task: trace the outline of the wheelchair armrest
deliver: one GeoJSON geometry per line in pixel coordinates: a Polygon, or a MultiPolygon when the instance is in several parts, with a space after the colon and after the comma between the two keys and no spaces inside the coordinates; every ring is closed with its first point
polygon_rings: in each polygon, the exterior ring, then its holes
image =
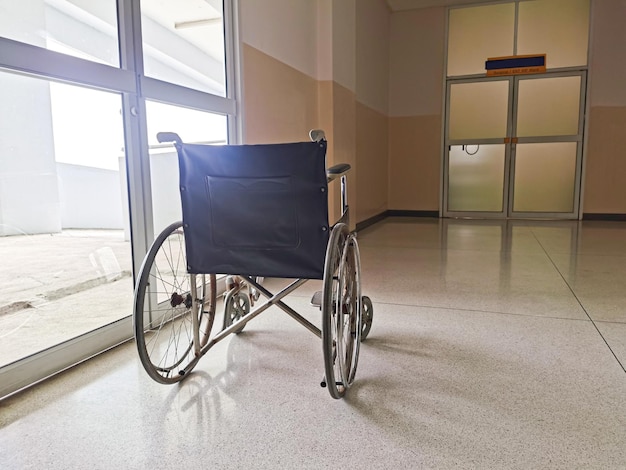
{"type": "Polygon", "coordinates": [[[326,170],[328,183],[329,182],[337,178],[346,174],[351,168],[350,164],[344,163],[334,165],[326,170]]]}
{"type": "Polygon", "coordinates": [[[180,138],[178,134],[171,132],[160,132],[158,133],[157,134],[157,139],[159,143],[164,143],[173,142],[177,144],[181,144],[183,143],[181,138],[180,138]]]}

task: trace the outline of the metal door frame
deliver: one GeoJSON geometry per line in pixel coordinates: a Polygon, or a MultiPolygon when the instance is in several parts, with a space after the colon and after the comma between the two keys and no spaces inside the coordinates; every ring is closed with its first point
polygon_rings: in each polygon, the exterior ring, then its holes
{"type": "Polygon", "coordinates": [[[577,219],[579,215],[582,169],[582,160],[584,141],[584,134],[586,87],[587,71],[578,69],[569,71],[557,71],[538,74],[450,79],[446,80],[446,86],[444,132],[442,198],[442,217],[471,218],[516,218],[577,219]],[[573,211],[565,213],[539,212],[513,212],[513,202],[515,174],[515,159],[516,143],[541,143],[543,142],[577,142],[576,165],[575,174],[573,211]],[[578,135],[556,136],[528,137],[517,138],[517,142],[510,142],[517,127],[517,120],[519,81],[526,80],[566,77],[569,76],[581,76],[580,90],[578,135]],[[448,211],[449,173],[449,155],[451,146],[466,145],[476,145],[479,144],[505,144],[502,206],[502,210],[498,212],[472,211],[448,211]],[[455,84],[491,82],[508,80],[509,88],[506,133],[505,137],[476,139],[450,139],[449,132],[451,87],[455,84]]]}
{"type": "Polygon", "coordinates": [[[517,144],[533,143],[577,142],[577,143],[572,212],[514,212],[513,208],[514,202],[515,173],[516,143],[511,144],[509,180],[510,179],[507,214],[508,218],[538,218],[578,220],[579,214],[581,187],[583,145],[584,141],[584,131],[586,96],[586,85],[587,71],[580,71],[557,72],[533,75],[521,75],[514,78],[514,96],[512,113],[513,119],[513,130],[517,130],[517,121],[519,82],[525,80],[579,76],[581,81],[580,85],[578,131],[576,135],[547,136],[533,137],[517,137],[517,144]]]}

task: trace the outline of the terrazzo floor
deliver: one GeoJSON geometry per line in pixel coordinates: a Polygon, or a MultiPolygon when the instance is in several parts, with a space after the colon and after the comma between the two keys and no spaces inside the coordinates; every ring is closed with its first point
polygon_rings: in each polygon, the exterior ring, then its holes
{"type": "MultiPolygon", "coordinates": [[[[170,386],[154,383],[142,369],[133,342],[126,343],[31,388],[0,401],[0,469],[309,469],[342,468],[390,469],[625,469],[626,461],[626,222],[593,222],[486,221],[389,218],[359,232],[364,291],[374,302],[374,326],[362,346],[356,381],[343,400],[333,400],[319,384],[324,371],[320,340],[275,307],[248,323],[244,332],[216,345],[181,384],[170,386]]],[[[289,296],[287,302],[319,326],[319,311],[309,306],[310,294],[318,287],[312,281],[289,296]]],[[[274,289],[284,281],[265,280],[274,289]]]]}

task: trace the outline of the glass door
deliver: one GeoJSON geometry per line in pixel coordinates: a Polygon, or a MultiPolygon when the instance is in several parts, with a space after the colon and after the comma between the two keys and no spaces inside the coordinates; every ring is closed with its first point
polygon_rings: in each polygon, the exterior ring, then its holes
{"type": "Polygon", "coordinates": [[[578,218],[578,211],[583,131],[585,77],[583,71],[575,74],[553,74],[543,77],[517,77],[513,113],[515,130],[511,136],[511,185],[508,216],[516,217],[578,218]]]}
{"type": "Polygon", "coordinates": [[[236,95],[232,80],[235,68],[233,64],[233,2],[226,0],[165,2],[158,0],[53,0],[0,0],[0,179],[0,252],[3,260],[0,272],[0,398],[131,338],[134,277],[152,241],[164,225],[179,219],[177,169],[174,148],[156,143],[156,131],[177,131],[186,142],[223,143],[236,140],[236,95]]]}
{"type": "Polygon", "coordinates": [[[509,178],[507,178],[510,158],[510,146],[506,145],[506,138],[510,133],[511,124],[512,78],[492,80],[466,80],[450,83],[448,87],[446,154],[446,191],[444,195],[444,216],[463,216],[502,217],[506,215],[509,178]]]}
{"type": "Polygon", "coordinates": [[[578,218],[584,109],[588,50],[590,0],[516,0],[489,4],[450,7],[448,18],[446,74],[447,79],[446,114],[443,161],[443,200],[442,215],[450,217],[511,217],[578,218]],[[534,56],[543,56],[543,69],[529,69],[518,62],[534,56]],[[505,62],[512,60],[516,65],[487,70],[498,59],[505,62]]]}
{"type": "Polygon", "coordinates": [[[578,213],[583,127],[585,72],[570,72],[491,79],[479,79],[451,81],[448,86],[445,169],[444,216],[459,217],[577,218],[578,213]]]}

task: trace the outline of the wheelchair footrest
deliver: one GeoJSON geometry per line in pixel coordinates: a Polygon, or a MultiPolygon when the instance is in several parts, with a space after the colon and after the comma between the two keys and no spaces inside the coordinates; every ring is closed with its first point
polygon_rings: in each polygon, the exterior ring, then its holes
{"type": "Polygon", "coordinates": [[[318,291],[314,293],[310,302],[311,305],[316,307],[321,308],[322,302],[322,291],[318,291]]]}

